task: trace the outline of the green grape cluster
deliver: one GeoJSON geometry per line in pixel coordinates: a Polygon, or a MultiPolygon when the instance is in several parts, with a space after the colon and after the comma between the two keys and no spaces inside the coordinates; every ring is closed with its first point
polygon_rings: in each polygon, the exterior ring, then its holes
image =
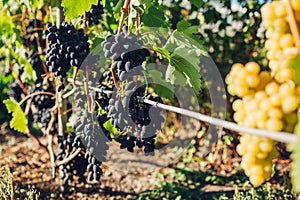
{"type": "MultiPolygon", "coordinates": [[[[234,111],[233,119],[239,124],[245,126],[253,128],[258,128],[273,131],[287,131],[292,132],[297,121],[297,110],[299,106],[299,101],[300,87],[295,85],[295,84],[292,80],[288,80],[282,83],[278,82],[270,72],[266,71],[260,71],[260,66],[256,63],[250,62],[244,65],[239,63],[234,64],[231,69],[225,80],[228,85],[228,91],[231,95],[241,97],[232,102],[232,107],[234,111]]],[[[241,166],[249,178],[251,183],[255,186],[261,185],[265,181],[269,179],[272,175],[272,160],[278,156],[278,153],[275,147],[276,142],[270,139],[253,136],[247,134],[241,133],[240,144],[238,144],[237,149],[238,154],[242,156],[241,166]]]]}
{"type": "MultiPolygon", "coordinates": [[[[266,33],[265,34],[267,39],[265,43],[265,47],[267,50],[266,56],[269,61],[269,67],[274,78],[274,79],[280,83],[283,83],[290,80],[295,80],[295,74],[291,64],[293,60],[298,55],[298,51],[295,44],[291,31],[289,27],[287,12],[287,1],[273,1],[270,3],[268,3],[261,7],[262,19],[262,23],[266,29],[266,33]]],[[[296,16],[296,20],[300,23],[300,0],[291,1],[296,16]]]]}
{"type": "MultiPolygon", "coordinates": [[[[238,124],[249,127],[263,129],[273,131],[282,131],[293,132],[295,126],[298,120],[297,116],[297,112],[300,102],[300,86],[296,84],[295,72],[292,66],[293,61],[299,54],[289,27],[287,15],[286,1],[273,1],[262,6],[261,10],[262,18],[262,23],[266,30],[266,40],[265,45],[267,52],[266,56],[269,61],[269,66],[270,71],[261,71],[261,67],[256,62],[249,62],[244,65],[240,63],[236,63],[232,66],[230,71],[225,80],[227,85],[229,94],[239,97],[231,104],[234,111],[233,118],[238,124]]],[[[237,146],[237,153],[242,156],[241,166],[251,183],[255,186],[259,186],[271,177],[273,173],[272,160],[278,156],[278,153],[275,146],[276,142],[270,139],[250,135],[241,132],[240,142],[237,146]]],[[[300,23],[300,0],[292,0],[291,3],[296,15],[296,20],[300,23]]]]}

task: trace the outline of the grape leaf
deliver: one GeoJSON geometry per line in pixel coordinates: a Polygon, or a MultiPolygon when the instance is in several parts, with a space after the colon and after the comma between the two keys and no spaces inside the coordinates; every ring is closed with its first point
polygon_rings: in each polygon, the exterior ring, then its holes
{"type": "Polygon", "coordinates": [[[165,82],[167,81],[163,80],[163,73],[157,70],[153,69],[148,71],[152,79],[153,80],[155,93],[159,96],[168,99],[173,102],[174,98],[174,86],[169,82],[165,82]]]}
{"type": "Polygon", "coordinates": [[[45,3],[44,0],[30,0],[32,1],[31,5],[32,4],[31,8],[32,6],[32,9],[40,9],[44,4],[45,3]]]}
{"type": "Polygon", "coordinates": [[[121,8],[123,7],[124,3],[125,0],[119,0],[114,9],[114,16],[117,20],[120,16],[121,14],[121,8]]]}
{"type": "Polygon", "coordinates": [[[87,0],[78,2],[77,0],[62,0],[62,6],[64,9],[64,13],[66,20],[66,21],[70,21],[70,20],[80,16],[86,11],[89,11],[92,5],[92,4],[97,5],[98,1],[99,0],[87,0]]]}
{"type": "Polygon", "coordinates": [[[103,126],[106,130],[110,132],[110,134],[114,135],[113,134],[118,131],[117,130],[111,123],[110,120],[107,120],[103,125],[103,126]]]}
{"type": "MultiPolygon", "coordinates": [[[[21,76],[21,80],[25,82],[32,83],[30,82],[34,83],[36,79],[37,79],[36,74],[31,65],[29,61],[26,59],[22,57],[15,53],[16,52],[12,49],[10,49],[10,55],[13,59],[17,60],[19,65],[22,66],[23,66],[24,71],[21,76]]],[[[17,74],[16,76],[18,76],[17,74]]]]}
{"type": "Polygon", "coordinates": [[[203,3],[203,1],[201,0],[190,0],[192,4],[198,8],[202,8],[201,7],[203,3]]]}
{"type": "Polygon", "coordinates": [[[166,19],[163,11],[158,9],[157,6],[152,6],[147,10],[144,11],[146,12],[142,15],[141,20],[141,22],[144,23],[145,26],[152,27],[163,27],[167,28],[169,25],[166,21],[166,19]]]}
{"type": "Polygon", "coordinates": [[[177,85],[186,86],[188,83],[186,78],[185,75],[177,71],[176,70],[171,64],[170,62],[169,64],[166,71],[166,80],[170,82],[173,85],[177,85]]]}
{"type": "Polygon", "coordinates": [[[190,24],[192,23],[190,23],[184,19],[180,21],[179,21],[176,26],[177,30],[179,31],[183,31],[192,25],[190,24]]]}
{"type": "Polygon", "coordinates": [[[295,127],[294,132],[295,136],[296,134],[297,140],[292,146],[293,151],[291,155],[292,163],[291,173],[293,189],[296,193],[300,192],[300,178],[299,180],[300,174],[300,123],[299,121],[295,127]]]}
{"type": "MultiPolygon", "coordinates": [[[[178,72],[184,76],[188,84],[193,87],[194,91],[198,94],[201,89],[202,83],[200,79],[201,78],[200,73],[200,55],[208,55],[204,48],[199,42],[188,36],[182,33],[175,31],[170,37],[165,45],[165,49],[171,52],[171,56],[169,60],[170,65],[178,72]]],[[[173,77],[176,77],[175,73],[173,77]]]]}
{"type": "Polygon", "coordinates": [[[10,127],[16,130],[17,131],[24,133],[26,133],[26,132],[28,121],[25,114],[19,104],[12,98],[2,101],[6,106],[7,109],[9,113],[12,113],[12,119],[10,122],[10,127]]]}
{"type": "Polygon", "coordinates": [[[0,11],[0,35],[3,35],[9,37],[13,34],[14,34],[14,30],[15,26],[11,17],[7,15],[4,11],[0,11]]]}

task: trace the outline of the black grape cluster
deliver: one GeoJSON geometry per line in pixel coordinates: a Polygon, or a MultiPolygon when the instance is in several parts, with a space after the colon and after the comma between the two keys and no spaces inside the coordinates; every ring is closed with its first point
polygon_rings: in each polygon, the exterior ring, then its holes
{"type": "Polygon", "coordinates": [[[107,36],[101,44],[104,50],[105,57],[113,60],[112,68],[116,70],[119,80],[122,81],[125,79],[125,73],[136,67],[141,65],[146,59],[146,57],[150,55],[150,53],[146,48],[142,48],[143,42],[139,40],[137,36],[133,34],[128,32],[127,27],[124,26],[121,34],[117,35],[113,35],[107,36]]]}
{"type": "Polygon", "coordinates": [[[141,98],[146,98],[158,102],[162,102],[161,98],[157,97],[147,94],[144,87],[139,87],[140,83],[132,81],[127,83],[121,91],[117,91],[113,93],[111,99],[109,100],[109,104],[107,112],[109,117],[111,118],[111,122],[115,127],[121,131],[129,130],[131,134],[130,137],[128,134],[120,136],[115,140],[121,144],[120,148],[127,148],[128,152],[133,152],[134,145],[136,145],[140,148],[144,147],[144,154],[153,153],[155,147],[154,142],[155,144],[156,131],[162,129],[162,123],[164,119],[161,115],[161,109],[152,107],[152,106],[141,101],[141,98]]]}
{"type": "Polygon", "coordinates": [[[43,63],[42,59],[41,59],[39,54],[33,50],[31,50],[29,54],[28,53],[27,57],[30,61],[31,66],[32,66],[36,73],[37,77],[36,83],[42,83],[43,81],[42,75],[46,73],[44,70],[43,63]]]}
{"type": "MultiPolygon", "coordinates": [[[[41,21],[37,19],[33,19],[31,20],[30,20],[26,28],[26,35],[24,34],[23,38],[22,36],[22,41],[25,46],[29,48],[30,52],[27,54],[26,52],[26,56],[37,75],[37,83],[41,83],[43,79],[42,80],[42,75],[46,73],[43,68],[43,62],[40,57],[40,55],[44,55],[45,51],[44,50],[46,47],[46,41],[43,32],[44,27],[42,21],[41,21]]],[[[20,74],[23,72],[19,72],[20,74]]]]}
{"type": "Polygon", "coordinates": [[[31,19],[26,27],[26,36],[25,34],[22,38],[22,41],[25,46],[35,50],[35,52],[38,52],[38,47],[42,48],[40,49],[45,49],[46,45],[46,42],[43,33],[43,28],[44,30],[43,24],[40,20],[36,19],[31,19]]]}
{"type": "Polygon", "coordinates": [[[62,160],[65,158],[66,152],[71,153],[77,148],[82,148],[82,152],[81,152],[72,160],[64,165],[60,166],[60,176],[62,180],[64,185],[67,185],[69,181],[74,181],[74,177],[77,176],[79,183],[86,183],[86,180],[91,181],[99,181],[102,171],[100,167],[101,163],[93,156],[88,153],[87,152],[80,138],[76,136],[75,132],[71,132],[67,139],[63,140],[61,136],[58,136],[58,147],[57,151],[56,156],[58,160],[62,160]],[[87,171],[88,176],[86,178],[85,173],[87,171]]]}
{"type": "Polygon", "coordinates": [[[88,37],[84,35],[84,30],[82,29],[76,30],[74,26],[66,23],[65,23],[58,27],[54,26],[47,26],[47,30],[45,32],[46,36],[48,40],[48,47],[46,57],[46,64],[49,68],[49,71],[53,73],[55,76],[59,76],[66,77],[66,74],[72,66],[76,66],[80,67],[83,61],[89,52],[89,48],[88,37]]]}
{"type": "Polygon", "coordinates": [[[89,113],[85,108],[84,110],[86,96],[79,91],[76,91],[74,98],[75,98],[76,108],[80,108],[76,110],[76,124],[73,125],[76,131],[76,135],[73,143],[73,147],[79,148],[78,147],[82,148],[85,152],[84,156],[87,161],[86,171],[88,172],[87,180],[90,181],[94,180],[95,181],[99,181],[102,171],[100,167],[102,163],[98,160],[104,160],[106,152],[108,148],[106,143],[108,140],[106,136],[107,133],[103,134],[102,129],[103,127],[99,126],[98,122],[98,118],[93,114],[89,113]]]}
{"type": "MultiPolygon", "coordinates": [[[[61,181],[62,179],[63,186],[68,185],[68,184],[69,179],[71,182],[73,179],[73,177],[72,172],[68,163],[60,166],[59,167],[60,170],[59,170],[61,181]]],[[[64,159],[66,155],[66,151],[65,149],[63,136],[57,136],[57,141],[58,145],[56,153],[56,157],[58,160],[62,160],[64,159]]]]}
{"type": "MultiPolygon", "coordinates": [[[[32,98],[32,102],[37,109],[37,112],[33,114],[34,120],[34,122],[40,122],[42,126],[42,128],[47,129],[52,117],[51,114],[51,109],[55,104],[55,99],[51,98],[53,97],[49,95],[40,94],[42,95],[36,95],[33,97],[32,98]]],[[[37,83],[39,84],[34,85],[32,89],[31,88],[30,93],[41,92],[49,92],[54,93],[54,91],[52,88],[45,86],[44,87],[41,83],[37,83]]],[[[55,134],[56,130],[55,126],[52,126],[51,128],[51,132],[55,134]]]]}
{"type": "Polygon", "coordinates": [[[7,93],[9,97],[13,97],[15,100],[19,102],[21,99],[21,95],[23,92],[23,91],[17,82],[13,81],[14,82],[10,82],[8,85],[8,89],[7,93]]]}
{"type": "Polygon", "coordinates": [[[101,84],[97,87],[98,89],[96,93],[95,99],[102,109],[106,110],[108,109],[109,101],[113,92],[113,88],[114,88],[112,84],[113,84],[111,80],[111,72],[109,71],[105,71],[102,76],[100,80],[100,82],[101,84]]]}
{"type": "Polygon", "coordinates": [[[91,9],[86,13],[87,19],[87,25],[90,26],[93,24],[99,24],[99,20],[103,17],[101,15],[104,13],[102,4],[102,0],[98,0],[98,4],[96,5],[92,5],[91,9]]]}

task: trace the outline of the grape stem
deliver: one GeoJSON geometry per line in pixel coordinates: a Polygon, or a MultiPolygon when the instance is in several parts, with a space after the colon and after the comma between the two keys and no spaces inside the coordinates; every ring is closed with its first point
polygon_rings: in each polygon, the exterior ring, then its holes
{"type": "Polygon", "coordinates": [[[88,34],[87,33],[87,23],[88,17],[87,19],[87,14],[88,13],[84,12],[83,22],[84,28],[84,35],[88,34]]]}
{"type": "Polygon", "coordinates": [[[246,133],[249,134],[261,137],[266,137],[280,142],[289,143],[293,143],[297,140],[296,136],[290,133],[284,132],[269,131],[267,130],[258,129],[241,126],[235,123],[208,116],[207,116],[203,114],[184,109],[178,107],[167,105],[150,100],[141,98],[142,101],[155,107],[181,114],[210,124],[228,129],[233,131],[246,133]]]}
{"type": "Polygon", "coordinates": [[[21,105],[27,100],[32,97],[38,95],[47,95],[54,96],[55,98],[55,94],[50,92],[36,92],[28,95],[19,102],[18,104],[21,105]]]}
{"type": "Polygon", "coordinates": [[[24,37],[26,45],[26,51],[28,54],[30,50],[29,48],[29,44],[27,36],[27,33],[25,21],[27,12],[26,6],[23,6],[22,9],[22,19],[21,17],[22,21],[23,37],[24,37]]]}
{"type": "Polygon", "coordinates": [[[85,88],[87,101],[88,111],[91,112],[91,102],[89,90],[89,83],[88,85],[89,79],[89,70],[87,65],[85,68],[86,77],[85,80],[85,88]]]}
{"type": "Polygon", "coordinates": [[[72,160],[81,152],[81,148],[77,148],[79,149],[76,149],[76,151],[68,156],[68,157],[63,160],[56,163],[55,165],[56,167],[66,164],[72,160]]]}
{"type": "Polygon", "coordinates": [[[298,50],[298,53],[300,57],[300,37],[299,28],[296,20],[295,13],[292,6],[291,1],[292,0],[287,0],[287,8],[289,20],[288,20],[291,31],[294,38],[295,45],[298,50]]]}
{"type": "Polygon", "coordinates": [[[117,34],[121,34],[123,25],[126,15],[128,11],[129,3],[130,5],[130,0],[125,0],[123,7],[121,9],[122,12],[118,28],[118,30],[117,34]]]}
{"type": "MultiPolygon", "coordinates": [[[[22,82],[19,77],[20,76],[16,76],[15,78],[18,84],[22,90],[25,95],[29,94],[28,93],[27,90],[22,82]]],[[[13,73],[14,70],[12,64],[10,64],[10,68],[13,73]]]]}
{"type": "Polygon", "coordinates": [[[114,84],[117,89],[120,89],[120,87],[118,83],[118,81],[116,75],[116,70],[113,68],[110,69],[111,71],[114,84]]]}

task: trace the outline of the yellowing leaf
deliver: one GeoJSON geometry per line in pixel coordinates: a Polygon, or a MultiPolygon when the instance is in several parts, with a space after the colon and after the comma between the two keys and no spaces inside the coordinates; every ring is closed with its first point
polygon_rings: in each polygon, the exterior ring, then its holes
{"type": "Polygon", "coordinates": [[[99,0],[86,0],[82,1],[72,0],[62,0],[62,7],[64,8],[64,12],[66,20],[66,21],[70,21],[70,20],[80,16],[86,11],[89,11],[92,5],[92,4],[97,5],[98,1],[99,0]]]}
{"type": "Polygon", "coordinates": [[[12,113],[12,119],[10,122],[10,127],[16,130],[17,131],[24,133],[26,133],[26,132],[28,121],[25,114],[19,104],[12,98],[11,99],[7,99],[2,102],[6,105],[6,107],[9,113],[12,113]]]}

